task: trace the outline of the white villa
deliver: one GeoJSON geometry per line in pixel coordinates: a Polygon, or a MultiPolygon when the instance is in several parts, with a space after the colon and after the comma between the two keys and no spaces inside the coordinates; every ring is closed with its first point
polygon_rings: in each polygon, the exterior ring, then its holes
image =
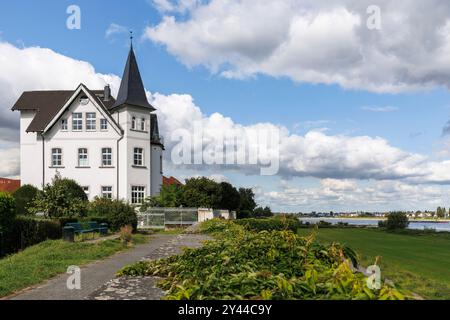
{"type": "Polygon", "coordinates": [[[13,111],[20,111],[21,180],[22,184],[30,184],[40,188],[50,182],[58,172],[62,177],[73,179],[81,185],[90,199],[101,197],[123,199],[132,203],[140,203],[145,197],[156,194],[160,191],[163,177],[162,160],[164,145],[159,133],[156,115],[152,113],[156,109],[148,102],[132,46],[131,46],[117,99],[112,98],[109,85],[102,90],[90,90],[82,83],[73,91],[42,91],[24,92],[12,108],[13,111]]]}

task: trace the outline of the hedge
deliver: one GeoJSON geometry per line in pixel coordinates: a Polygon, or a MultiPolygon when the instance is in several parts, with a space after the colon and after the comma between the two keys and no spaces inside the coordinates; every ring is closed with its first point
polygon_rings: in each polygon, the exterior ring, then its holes
{"type": "Polygon", "coordinates": [[[16,217],[9,228],[3,232],[3,238],[1,243],[2,247],[1,253],[6,254],[10,254],[24,249],[28,247],[50,239],[54,240],[62,238],[62,232],[61,225],[58,221],[52,220],[41,220],[29,217],[16,217]]]}
{"type": "Polygon", "coordinates": [[[290,230],[296,232],[301,226],[301,222],[297,219],[289,217],[276,217],[274,218],[253,218],[236,220],[235,223],[242,226],[246,229],[250,231],[258,232],[265,231],[271,231],[278,230],[276,231],[286,230],[290,230]]]}

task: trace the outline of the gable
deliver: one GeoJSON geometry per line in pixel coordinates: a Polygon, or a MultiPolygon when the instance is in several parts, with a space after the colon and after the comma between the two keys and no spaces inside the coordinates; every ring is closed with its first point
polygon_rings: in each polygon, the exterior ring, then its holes
{"type": "MultiPolygon", "coordinates": [[[[36,114],[25,132],[43,132],[52,121],[60,112],[62,109],[73,96],[77,90],[55,90],[53,91],[29,91],[22,94],[12,108],[12,111],[36,111],[36,114]]],[[[107,111],[115,104],[115,99],[111,97],[108,101],[104,101],[99,98],[103,93],[103,90],[97,90],[91,91],[86,88],[94,98],[97,104],[101,104],[107,111]]]]}

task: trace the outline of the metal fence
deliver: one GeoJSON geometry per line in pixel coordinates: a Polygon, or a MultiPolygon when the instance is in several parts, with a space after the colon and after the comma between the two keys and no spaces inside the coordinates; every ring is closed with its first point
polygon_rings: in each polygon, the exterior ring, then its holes
{"type": "Polygon", "coordinates": [[[138,213],[138,229],[162,229],[168,226],[187,226],[192,225],[198,222],[198,209],[194,208],[149,208],[146,212],[142,213],[138,213]]]}

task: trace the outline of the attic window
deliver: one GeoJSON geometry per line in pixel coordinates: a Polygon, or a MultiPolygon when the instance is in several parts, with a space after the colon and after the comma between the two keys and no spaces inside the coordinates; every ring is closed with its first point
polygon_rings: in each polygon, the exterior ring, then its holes
{"type": "Polygon", "coordinates": [[[89,100],[87,96],[81,96],[79,101],[80,101],[81,104],[84,105],[88,104],[89,100]]]}

